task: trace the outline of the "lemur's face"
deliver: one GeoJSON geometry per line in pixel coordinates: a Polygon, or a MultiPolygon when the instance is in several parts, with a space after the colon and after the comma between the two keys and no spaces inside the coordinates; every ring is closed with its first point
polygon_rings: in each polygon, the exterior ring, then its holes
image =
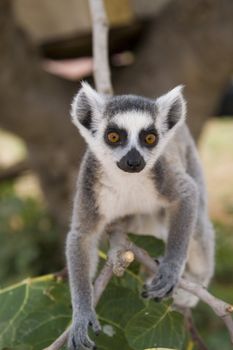
{"type": "Polygon", "coordinates": [[[74,100],[72,107],[72,117],[74,122],[98,159],[107,169],[117,169],[117,171],[128,173],[138,173],[152,167],[178,126],[184,121],[185,115],[185,103],[181,91],[182,87],[177,87],[161,97],[155,100],[145,98],[137,96],[129,95],[110,97],[102,96],[92,89],[88,84],[84,83],[82,88],[74,100]]]}
{"type": "Polygon", "coordinates": [[[148,100],[147,100],[133,96],[121,97],[113,97],[107,104],[105,111],[107,121],[103,135],[104,147],[108,148],[114,161],[120,170],[130,173],[141,172],[146,166],[150,159],[156,151],[156,146],[159,140],[159,136],[155,126],[155,121],[154,117],[155,111],[155,106],[148,100]]]}

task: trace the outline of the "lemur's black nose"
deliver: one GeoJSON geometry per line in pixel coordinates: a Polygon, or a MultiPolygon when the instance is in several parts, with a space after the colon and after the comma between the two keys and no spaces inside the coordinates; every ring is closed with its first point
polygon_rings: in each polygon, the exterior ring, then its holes
{"type": "Polygon", "coordinates": [[[140,160],[134,160],[128,159],[127,161],[127,165],[131,168],[136,168],[140,166],[141,162],[140,160]]]}
{"type": "Polygon", "coordinates": [[[121,158],[121,159],[117,164],[120,169],[127,172],[139,172],[145,167],[145,163],[144,159],[141,155],[137,150],[136,148],[132,148],[125,156],[121,158]]]}
{"type": "Polygon", "coordinates": [[[135,169],[139,167],[140,167],[141,163],[141,159],[137,158],[130,158],[128,159],[127,160],[127,165],[131,168],[135,168],[135,169]]]}

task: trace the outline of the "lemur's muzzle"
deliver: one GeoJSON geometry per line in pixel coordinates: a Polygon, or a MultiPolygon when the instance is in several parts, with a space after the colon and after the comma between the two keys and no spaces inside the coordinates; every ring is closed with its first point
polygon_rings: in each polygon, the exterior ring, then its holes
{"type": "Polygon", "coordinates": [[[125,156],[121,158],[119,162],[117,162],[117,166],[122,170],[126,172],[132,173],[136,172],[140,172],[145,167],[145,163],[144,159],[141,155],[137,150],[136,148],[132,148],[125,156]]]}

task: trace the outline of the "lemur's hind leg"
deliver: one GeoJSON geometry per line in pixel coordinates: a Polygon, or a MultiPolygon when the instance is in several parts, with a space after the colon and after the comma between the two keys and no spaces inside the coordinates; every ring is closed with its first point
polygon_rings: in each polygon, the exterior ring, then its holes
{"type": "MultiPolygon", "coordinates": [[[[197,283],[207,288],[214,271],[214,231],[212,225],[207,216],[200,216],[198,220],[194,234],[190,241],[187,260],[185,270],[183,274],[183,278],[197,283]]],[[[174,291],[173,297],[174,301],[174,305],[190,308],[196,306],[198,299],[197,297],[179,288],[174,291]]]]}

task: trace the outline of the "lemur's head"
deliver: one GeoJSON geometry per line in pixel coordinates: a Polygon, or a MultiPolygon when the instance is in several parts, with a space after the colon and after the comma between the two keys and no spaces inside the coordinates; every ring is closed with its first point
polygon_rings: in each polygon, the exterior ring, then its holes
{"type": "Polygon", "coordinates": [[[101,163],[109,168],[115,167],[119,170],[129,173],[136,173],[153,166],[154,162],[160,156],[162,151],[177,129],[185,121],[186,108],[186,104],[182,94],[182,86],[178,86],[164,95],[154,100],[132,95],[127,95],[110,97],[99,94],[86,83],[82,83],[82,87],[74,99],[71,112],[73,122],[78,128],[93,152],[101,163]]]}

